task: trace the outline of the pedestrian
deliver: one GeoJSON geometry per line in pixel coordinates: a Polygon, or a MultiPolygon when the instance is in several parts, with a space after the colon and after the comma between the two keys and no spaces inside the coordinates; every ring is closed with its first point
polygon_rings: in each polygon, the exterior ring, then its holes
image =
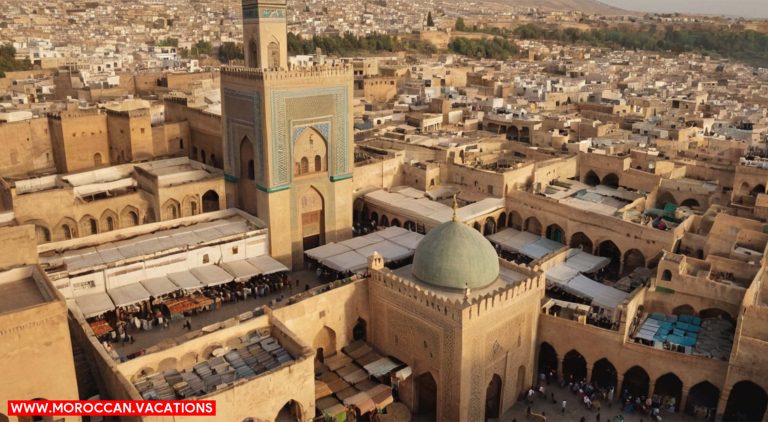
{"type": "Polygon", "coordinates": [[[308,291],[310,288],[309,284],[305,284],[305,291],[308,291]]]}
{"type": "Polygon", "coordinates": [[[531,404],[532,404],[534,392],[533,388],[530,388],[527,395],[528,403],[531,404]]]}
{"type": "Polygon", "coordinates": [[[552,404],[556,404],[557,403],[553,392],[551,392],[551,396],[552,404]]]}
{"type": "Polygon", "coordinates": [[[528,406],[527,407],[527,408],[526,414],[529,418],[531,414],[531,408],[532,407],[528,406]]]}
{"type": "Polygon", "coordinates": [[[600,422],[600,413],[598,410],[598,413],[596,415],[596,422],[600,422]]]}
{"type": "Polygon", "coordinates": [[[184,327],[188,329],[188,331],[191,331],[191,325],[192,319],[191,314],[189,311],[185,311],[187,312],[184,312],[185,320],[184,327]]]}
{"type": "Polygon", "coordinates": [[[562,402],[562,409],[561,409],[563,414],[565,413],[566,409],[567,402],[568,401],[564,400],[562,402]]]}

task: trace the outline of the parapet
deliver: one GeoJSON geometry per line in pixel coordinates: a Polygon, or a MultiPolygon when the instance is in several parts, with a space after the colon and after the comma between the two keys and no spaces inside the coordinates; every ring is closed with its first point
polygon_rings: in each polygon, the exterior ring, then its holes
{"type": "Polygon", "coordinates": [[[225,77],[230,77],[270,81],[274,81],[322,77],[353,76],[353,67],[347,63],[342,65],[316,66],[306,66],[308,67],[295,66],[288,69],[264,69],[239,66],[223,66],[221,69],[221,75],[225,77]]]}

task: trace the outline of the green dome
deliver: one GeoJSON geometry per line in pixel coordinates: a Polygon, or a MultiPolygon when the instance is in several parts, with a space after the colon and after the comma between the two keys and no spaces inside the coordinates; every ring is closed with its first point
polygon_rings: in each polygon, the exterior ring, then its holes
{"type": "Polygon", "coordinates": [[[471,289],[477,289],[486,287],[493,283],[499,276],[499,265],[497,253],[491,243],[477,231],[462,223],[454,221],[450,221],[442,224],[430,231],[419,244],[415,252],[412,268],[412,274],[418,280],[438,287],[451,289],[464,290],[467,286],[471,289]]]}

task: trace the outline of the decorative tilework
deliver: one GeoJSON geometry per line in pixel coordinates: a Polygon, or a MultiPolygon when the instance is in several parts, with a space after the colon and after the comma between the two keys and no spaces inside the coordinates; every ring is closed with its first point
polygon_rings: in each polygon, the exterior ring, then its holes
{"type": "Polygon", "coordinates": [[[348,87],[345,85],[332,87],[291,90],[274,90],[270,97],[272,113],[271,117],[272,141],[272,187],[291,183],[290,145],[292,140],[302,132],[289,130],[293,121],[299,119],[309,119],[332,113],[330,123],[323,122],[312,126],[327,138],[329,150],[329,159],[334,161],[329,163],[329,170],[332,176],[349,174],[350,170],[348,165],[349,149],[349,120],[348,87]],[[290,99],[301,99],[301,110],[297,107],[287,107],[290,99]],[[331,105],[332,110],[328,110],[327,105],[331,105]],[[329,99],[333,104],[327,104],[329,99]]]}
{"type": "Polygon", "coordinates": [[[256,173],[257,181],[263,181],[265,177],[266,158],[263,145],[261,122],[262,111],[261,98],[258,92],[244,92],[225,88],[223,92],[223,110],[226,138],[226,155],[227,167],[236,175],[240,175],[240,142],[243,136],[248,136],[254,146],[254,161],[256,165],[256,173]]]}

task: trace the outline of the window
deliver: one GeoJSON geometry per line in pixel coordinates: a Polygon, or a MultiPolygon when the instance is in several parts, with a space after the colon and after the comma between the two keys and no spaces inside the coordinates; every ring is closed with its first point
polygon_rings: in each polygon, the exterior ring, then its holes
{"type": "Polygon", "coordinates": [[[193,215],[197,215],[198,211],[197,207],[197,203],[195,202],[191,202],[190,204],[191,214],[193,215]]]}
{"type": "Polygon", "coordinates": [[[316,172],[320,172],[322,169],[321,157],[318,155],[316,155],[314,159],[314,171],[316,172]]]}
{"type": "Polygon", "coordinates": [[[145,133],[145,128],[140,128],[140,133],[143,134],[145,133]]]}
{"type": "Polygon", "coordinates": [[[309,163],[307,157],[302,157],[301,161],[300,170],[299,174],[304,174],[309,172],[309,163]]]}
{"type": "Polygon", "coordinates": [[[66,224],[65,223],[62,227],[63,235],[66,240],[72,239],[72,232],[70,226],[66,224]]]}
{"type": "Polygon", "coordinates": [[[205,264],[209,263],[210,259],[208,254],[204,254],[203,257],[203,264],[205,264]]]}
{"type": "Polygon", "coordinates": [[[232,249],[232,254],[234,255],[238,254],[239,248],[238,246],[233,246],[232,249]]]}
{"type": "Polygon", "coordinates": [[[112,217],[110,216],[111,217],[107,217],[106,222],[108,232],[114,230],[114,221],[112,217]]]}
{"type": "Polygon", "coordinates": [[[184,149],[184,142],[183,138],[180,138],[179,141],[179,149],[184,149]]]}
{"type": "Polygon", "coordinates": [[[100,153],[96,153],[93,157],[94,165],[97,166],[101,165],[102,163],[102,157],[100,153]]]}
{"type": "Polygon", "coordinates": [[[248,179],[253,180],[255,180],[255,175],[254,160],[249,160],[247,164],[247,173],[248,179]]]}
{"type": "Polygon", "coordinates": [[[98,231],[97,223],[95,219],[90,219],[89,222],[91,234],[96,234],[98,231]]]}

